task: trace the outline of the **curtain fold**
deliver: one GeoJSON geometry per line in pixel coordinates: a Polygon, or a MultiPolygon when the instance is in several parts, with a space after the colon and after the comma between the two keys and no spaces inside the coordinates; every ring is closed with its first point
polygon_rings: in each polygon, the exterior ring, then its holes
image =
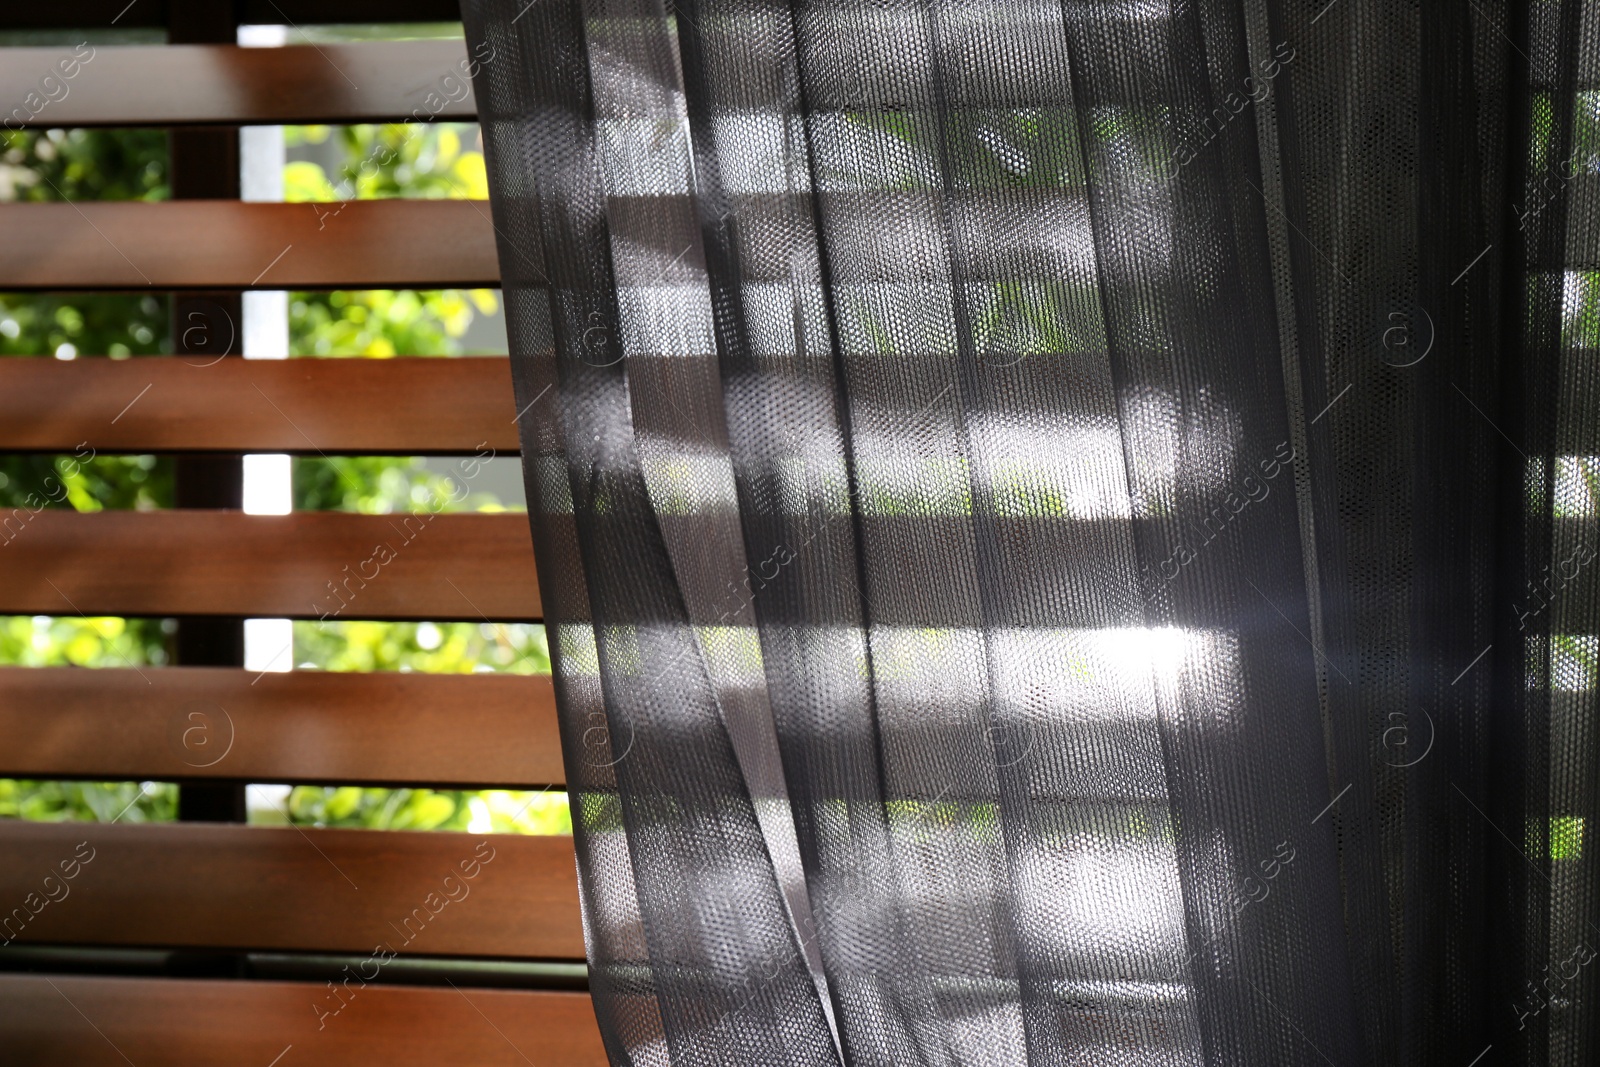
{"type": "Polygon", "coordinates": [[[1185,1065],[1590,1063],[1596,1047],[1600,882],[1586,824],[1596,813],[1600,472],[1600,256],[1600,59],[1594,4],[1505,0],[1113,0],[464,0],[501,262],[530,505],[562,726],[594,1002],[615,1065],[1185,1065]]]}

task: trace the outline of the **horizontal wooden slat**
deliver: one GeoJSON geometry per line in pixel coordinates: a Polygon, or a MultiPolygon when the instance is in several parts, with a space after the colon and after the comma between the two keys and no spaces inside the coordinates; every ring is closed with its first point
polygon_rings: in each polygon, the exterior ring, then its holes
{"type": "Polygon", "coordinates": [[[191,124],[351,123],[443,120],[470,121],[475,117],[465,43],[458,40],[301,45],[272,48],[244,48],[226,45],[107,46],[0,48],[0,105],[13,109],[0,117],[9,128],[95,126],[169,126],[191,124]]]}
{"type": "Polygon", "coordinates": [[[590,999],[578,993],[351,985],[347,1005],[337,1016],[321,1016],[311,1005],[330,1010],[335,1003],[326,985],[297,982],[222,981],[27,975],[0,975],[0,1060],[12,1067],[210,1067],[227,1064],[248,1067],[435,1067],[441,1064],[501,1067],[607,1067],[590,999]]]}
{"type": "Polygon", "coordinates": [[[218,199],[163,202],[3,203],[0,212],[0,291],[82,289],[112,290],[263,288],[419,288],[495,286],[499,277],[493,230],[487,203],[468,200],[391,200],[320,203],[245,203],[218,199]]]}
{"type": "Polygon", "coordinates": [[[139,780],[214,777],[270,782],[372,783],[512,787],[560,786],[564,779],[552,688],[549,676],[437,675],[386,672],[365,674],[306,671],[261,674],[224,668],[175,667],[146,669],[0,668],[0,777],[59,777],[139,780]]]}
{"type": "Polygon", "coordinates": [[[97,615],[223,615],[395,619],[536,620],[542,614],[528,522],[522,514],[367,515],[309,512],[283,516],[251,516],[236,512],[193,510],[79,513],[50,507],[33,514],[24,508],[0,513],[0,614],[97,615]]]}
{"type": "Polygon", "coordinates": [[[0,821],[0,906],[9,909],[42,892],[45,875],[75,873],[71,882],[52,883],[57,900],[16,913],[0,911],[0,932],[20,943],[175,948],[191,947],[368,953],[381,944],[404,956],[482,956],[506,958],[581,958],[584,954],[571,838],[429,832],[276,828],[196,823],[156,825],[30,823],[0,821]]]}
{"type": "Polygon", "coordinates": [[[346,454],[470,454],[492,449],[498,454],[516,454],[518,441],[509,364],[505,358],[454,358],[241,360],[202,356],[124,359],[88,358],[66,361],[44,358],[0,358],[0,451],[72,452],[86,442],[100,452],[241,451],[346,454]]]}
{"type": "MultiPolygon", "coordinates": [[[[242,22],[249,24],[323,25],[328,24],[445,23],[458,22],[460,16],[458,0],[244,0],[242,22]]],[[[0,7],[0,29],[65,29],[115,26],[123,29],[167,26],[168,4],[162,0],[75,0],[70,4],[6,4],[0,7]]]]}

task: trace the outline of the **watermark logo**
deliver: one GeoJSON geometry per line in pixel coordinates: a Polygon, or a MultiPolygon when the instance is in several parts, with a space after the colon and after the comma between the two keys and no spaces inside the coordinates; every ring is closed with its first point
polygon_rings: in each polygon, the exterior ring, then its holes
{"type": "Polygon", "coordinates": [[[18,905],[8,913],[0,914],[0,947],[7,946],[21,934],[26,926],[52,903],[60,903],[67,899],[71,891],[70,882],[80,874],[83,868],[94,860],[97,852],[87,840],[78,844],[72,856],[59,861],[56,867],[42,877],[36,890],[29,892],[18,905]]]}
{"type": "Polygon", "coordinates": [[[1436,738],[1436,728],[1434,722],[1425,709],[1420,709],[1428,728],[1427,740],[1420,753],[1413,758],[1409,758],[1414,749],[1411,743],[1409,716],[1404,711],[1388,712],[1388,721],[1392,724],[1386,728],[1381,736],[1382,746],[1385,752],[1397,758],[1382,760],[1387,766],[1402,769],[1417,765],[1428,756],[1436,738]]]}
{"type": "Polygon", "coordinates": [[[613,352],[612,333],[600,311],[592,311],[586,318],[587,325],[580,337],[581,357],[583,361],[591,366],[602,368],[612,366],[621,361],[624,355],[620,345],[616,345],[613,352]]]}
{"type": "Polygon", "coordinates": [[[1430,353],[1436,338],[1436,331],[1431,317],[1425,308],[1415,305],[1409,308],[1389,312],[1381,339],[1380,360],[1391,367],[1405,368],[1417,365],[1430,353]]]}
{"type": "Polygon", "coordinates": [[[235,725],[226,709],[214,703],[198,701],[185,704],[176,710],[169,721],[169,747],[189,767],[203,769],[215,766],[229,755],[236,739],[235,725]]]}
{"type": "Polygon", "coordinates": [[[20,535],[40,512],[53,504],[59,506],[68,503],[67,480],[75,478],[83,465],[96,458],[96,450],[85,441],[79,444],[72,457],[67,459],[56,475],[46,476],[42,482],[43,494],[33,490],[27,493],[21,506],[12,508],[8,514],[0,515],[0,547],[7,546],[20,535]]]}
{"type": "Polygon", "coordinates": [[[1191,548],[1181,541],[1177,543],[1172,554],[1153,568],[1143,565],[1141,570],[1147,576],[1145,604],[1157,599],[1165,585],[1177,578],[1182,569],[1198,558],[1200,551],[1218,538],[1241,513],[1253,503],[1264,503],[1271,491],[1271,482],[1285,470],[1291,470],[1297,457],[1293,446],[1286,439],[1278,445],[1271,456],[1258,462],[1260,477],[1249,473],[1227,488],[1219,498],[1212,498],[1211,505],[1197,523],[1192,516],[1188,520],[1191,548]]]}
{"type": "MultiPolygon", "coordinates": [[[[1236,918],[1253,903],[1264,902],[1270,895],[1273,881],[1295,860],[1297,852],[1287,839],[1276,845],[1272,856],[1258,861],[1259,875],[1248,875],[1229,892],[1228,902],[1232,915],[1236,918]]],[[[1175,965],[1165,980],[1176,981],[1187,966],[1221,937],[1220,932],[1211,936],[1175,965]]]]}
{"type": "Polygon", "coordinates": [[[1512,608],[1517,617],[1519,630],[1525,630],[1528,618],[1537,618],[1557,596],[1575,581],[1583,567],[1596,558],[1596,551],[1580,542],[1567,557],[1543,568],[1545,575],[1536,585],[1532,579],[1526,583],[1527,599],[1523,601],[1527,606],[1525,611],[1513,603],[1512,608]]]}
{"type": "Polygon", "coordinates": [[[626,740],[620,752],[616,751],[611,730],[611,722],[614,712],[595,710],[588,713],[589,724],[583,732],[582,741],[585,752],[585,763],[596,768],[614,767],[627,757],[633,747],[636,737],[632,723],[625,720],[620,724],[626,727],[626,740]]]}
{"type": "Polygon", "coordinates": [[[446,867],[446,872],[415,908],[401,918],[398,926],[392,919],[387,925],[396,933],[398,943],[386,941],[377,945],[366,959],[355,965],[346,965],[341,969],[342,979],[337,986],[332,980],[326,982],[329,992],[311,1003],[318,1022],[318,1032],[326,1029],[328,1020],[341,1014],[366,986],[377,979],[384,965],[396,958],[452,903],[462,903],[471,895],[472,883],[497,856],[497,851],[487,838],[478,842],[472,855],[459,861],[454,868],[446,867]],[[370,965],[373,969],[369,975],[363,968],[370,965]]]}
{"type": "Polygon", "coordinates": [[[1272,82],[1296,57],[1297,51],[1284,40],[1276,45],[1271,56],[1259,61],[1260,73],[1244,79],[1241,91],[1230,92],[1202,120],[1194,136],[1185,136],[1163,165],[1163,177],[1171,179],[1177,176],[1178,172],[1223,133],[1237,116],[1252,104],[1260,104],[1270,95],[1272,82]]]}
{"type": "Polygon", "coordinates": [[[990,711],[988,734],[995,756],[997,769],[1004,769],[1018,766],[1032,753],[1036,740],[1031,722],[1025,717],[1018,715],[1002,718],[996,711],[990,711]]]}
{"type": "Polygon", "coordinates": [[[70,94],[71,86],[67,83],[78,76],[84,66],[93,61],[97,51],[86,41],[76,46],[71,54],[60,59],[38,79],[35,89],[27,93],[20,106],[13,108],[2,122],[7,131],[26,129],[50,104],[64,100],[70,94]]]}
{"type": "Polygon", "coordinates": [[[979,323],[977,340],[980,351],[980,360],[985,366],[998,369],[1014,366],[1024,360],[1030,353],[1029,348],[1038,330],[1028,322],[1029,311],[1022,295],[1008,291],[1011,287],[1007,285],[987,313],[986,320],[979,323]]]}
{"type": "Polygon", "coordinates": [[[433,492],[427,512],[413,512],[402,515],[398,524],[389,522],[399,537],[396,541],[379,542],[368,557],[354,564],[345,564],[340,573],[325,582],[327,592],[309,606],[321,623],[338,616],[359,598],[359,593],[383,574],[383,569],[397,559],[402,551],[425,532],[429,523],[449,505],[462,503],[469,495],[471,482],[479,476],[487,463],[495,458],[496,450],[482,442],[476,455],[456,462],[460,478],[450,480],[451,492],[447,495],[440,491],[433,492]]]}
{"type": "Polygon", "coordinates": [[[1527,1018],[1536,1016],[1549,1007],[1570,1007],[1573,999],[1573,985],[1581,970],[1595,958],[1596,952],[1584,942],[1579,942],[1568,957],[1554,964],[1547,964],[1543,969],[1545,973],[1538,983],[1531,979],[1525,981],[1527,994],[1521,1007],[1513,1003],[1512,1008],[1518,1019],[1518,1031],[1525,1029],[1527,1018]]]}
{"type": "Polygon", "coordinates": [[[184,358],[183,362],[188,366],[204,368],[214,365],[233,351],[238,335],[236,323],[228,311],[214,302],[203,300],[190,300],[183,303],[177,341],[179,350],[184,356],[205,357],[203,362],[184,358]]]}

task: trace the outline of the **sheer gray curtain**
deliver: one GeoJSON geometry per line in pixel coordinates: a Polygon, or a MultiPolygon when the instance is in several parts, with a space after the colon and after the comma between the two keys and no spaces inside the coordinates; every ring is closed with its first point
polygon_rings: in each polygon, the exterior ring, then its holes
{"type": "Polygon", "coordinates": [[[1580,0],[682,0],[465,0],[510,324],[530,504],[561,711],[596,1011],[616,1065],[1137,1065],[1588,1064],[1595,1060],[1600,913],[1594,842],[1600,442],[1599,15],[1580,0]]]}

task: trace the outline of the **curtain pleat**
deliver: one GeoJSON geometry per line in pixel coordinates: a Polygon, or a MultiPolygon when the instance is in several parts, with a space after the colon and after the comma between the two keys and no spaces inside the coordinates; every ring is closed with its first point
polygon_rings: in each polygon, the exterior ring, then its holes
{"type": "Polygon", "coordinates": [[[1596,1053],[1600,869],[1586,828],[1597,806],[1600,574],[1600,22],[1581,0],[1192,0],[463,0],[503,275],[526,472],[566,759],[593,997],[615,1065],[1587,1065],[1596,1053]]]}

